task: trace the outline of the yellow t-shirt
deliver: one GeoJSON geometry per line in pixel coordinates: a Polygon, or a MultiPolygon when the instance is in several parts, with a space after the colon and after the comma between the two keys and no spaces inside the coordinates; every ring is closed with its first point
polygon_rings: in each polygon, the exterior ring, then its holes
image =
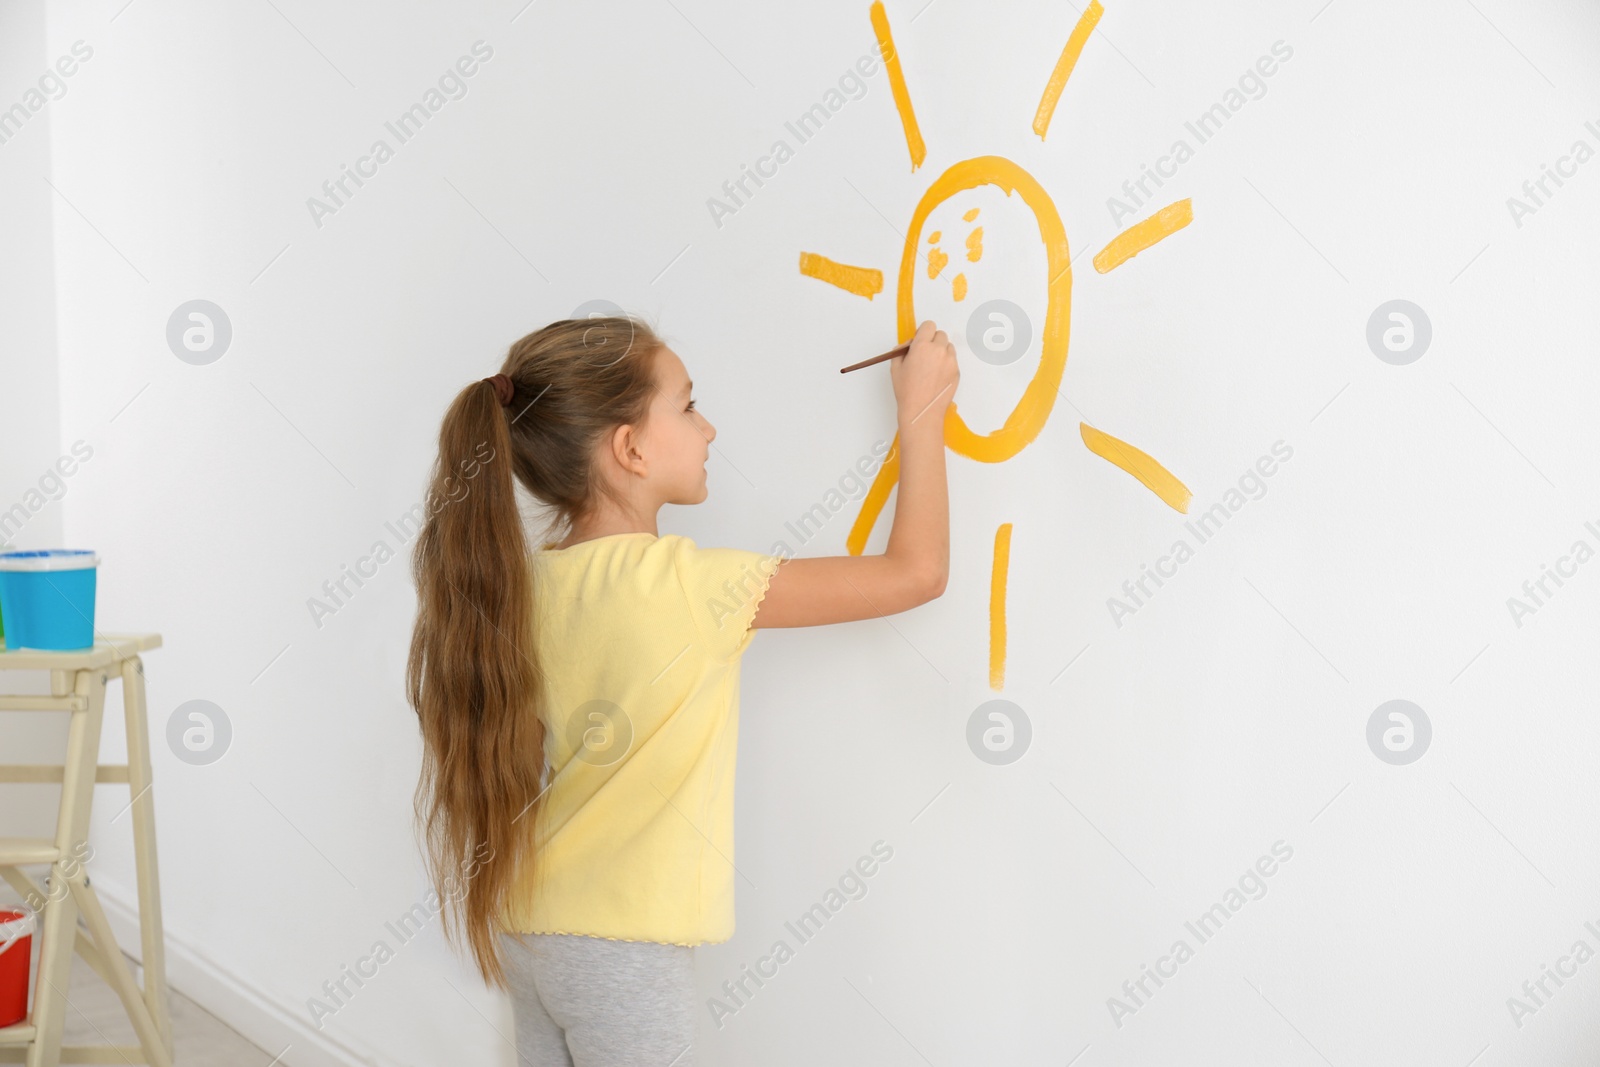
{"type": "Polygon", "coordinates": [[[545,674],[546,790],[534,827],[533,876],[519,870],[500,927],[517,932],[566,933],[687,945],[727,941],[734,931],[734,795],[740,658],[755,634],[749,626],[781,557],[731,548],[699,548],[687,537],[636,532],[599,537],[560,550],[543,548],[534,555],[537,650],[545,674]]]}

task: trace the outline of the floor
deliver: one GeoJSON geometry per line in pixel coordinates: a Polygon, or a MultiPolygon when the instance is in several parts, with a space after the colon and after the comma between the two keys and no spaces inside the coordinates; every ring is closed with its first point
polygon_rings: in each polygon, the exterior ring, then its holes
{"type": "MultiPolygon", "coordinates": [[[[282,1061],[273,1057],[278,1054],[258,1048],[186,996],[168,988],[175,1049],[175,1067],[281,1067],[282,1061]]],[[[64,1044],[137,1044],[137,1038],[116,994],[83,959],[75,954],[71,970],[64,1044]]],[[[125,956],[136,981],[143,981],[137,963],[125,956]]]]}
{"type": "MultiPolygon", "coordinates": [[[[263,1050],[169,985],[169,1010],[173,1026],[175,1067],[284,1067],[281,1049],[263,1050]]],[[[74,952],[69,978],[63,1045],[138,1045],[137,1037],[117,995],[82,957],[74,952]]],[[[36,983],[39,971],[40,937],[31,937],[30,973],[36,983]]],[[[0,882],[0,907],[16,906],[17,896],[5,882],[0,882]]],[[[143,981],[142,968],[124,952],[123,957],[137,984],[143,981]]]]}

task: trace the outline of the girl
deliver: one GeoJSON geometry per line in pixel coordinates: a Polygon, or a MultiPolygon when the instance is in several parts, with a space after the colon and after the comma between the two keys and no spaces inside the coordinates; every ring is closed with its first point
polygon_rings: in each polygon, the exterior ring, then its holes
{"type": "Polygon", "coordinates": [[[795,560],[732,548],[700,548],[689,538],[657,531],[659,507],[707,499],[705,463],[716,430],[695,407],[686,366],[648,325],[630,316],[554,322],[513,344],[500,373],[464,388],[445,412],[425,522],[412,555],[418,603],[405,681],[425,744],[415,807],[448,940],[463,932],[485,981],[511,992],[520,1062],[541,1067],[687,1067],[694,1063],[693,945],[726,942],[734,932],[733,798],[740,658],[757,628],[823,625],[900,613],[942,595],[949,565],[944,422],[959,376],[953,344],[930,322],[921,323],[906,355],[889,362],[898,415],[899,497],[886,552],[795,560]],[[530,553],[514,491],[517,482],[553,512],[554,531],[566,535],[530,553]]]}

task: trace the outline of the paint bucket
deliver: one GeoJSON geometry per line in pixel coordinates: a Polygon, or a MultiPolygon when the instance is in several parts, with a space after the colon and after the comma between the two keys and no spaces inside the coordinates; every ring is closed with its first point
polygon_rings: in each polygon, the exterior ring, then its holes
{"type": "Polygon", "coordinates": [[[0,614],[6,623],[6,647],[59,651],[85,649],[94,645],[94,611],[98,555],[92,551],[55,549],[39,551],[16,551],[0,553],[0,614]]]}
{"type": "Polygon", "coordinates": [[[0,1028],[22,1022],[27,1016],[32,943],[32,936],[36,928],[36,914],[26,905],[0,909],[0,1028]]]}

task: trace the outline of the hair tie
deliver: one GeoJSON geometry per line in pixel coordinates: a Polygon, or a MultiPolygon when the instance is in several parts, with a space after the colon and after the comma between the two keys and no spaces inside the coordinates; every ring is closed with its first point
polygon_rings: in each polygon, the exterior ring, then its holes
{"type": "Polygon", "coordinates": [[[509,406],[514,393],[514,384],[508,376],[502,373],[498,373],[482,380],[494,384],[497,397],[501,406],[509,406]]]}

